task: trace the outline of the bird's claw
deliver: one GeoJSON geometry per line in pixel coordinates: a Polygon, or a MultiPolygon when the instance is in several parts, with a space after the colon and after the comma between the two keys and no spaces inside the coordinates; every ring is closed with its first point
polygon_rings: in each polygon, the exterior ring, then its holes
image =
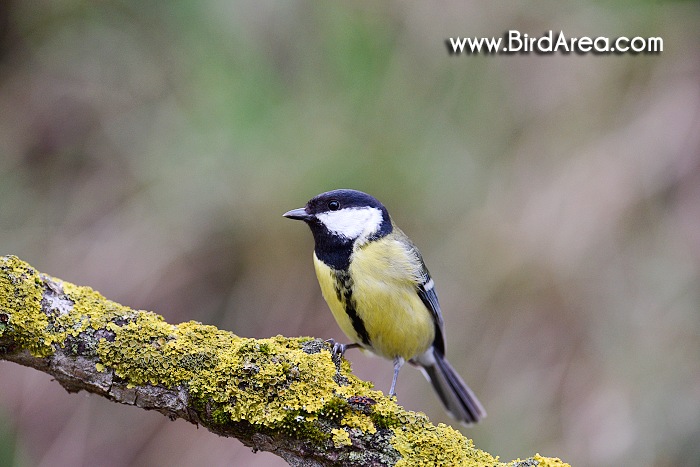
{"type": "Polygon", "coordinates": [[[345,344],[337,343],[334,339],[330,338],[325,341],[332,346],[332,354],[335,358],[336,356],[343,357],[346,351],[351,348],[359,347],[359,344],[353,343],[349,344],[345,344]]]}

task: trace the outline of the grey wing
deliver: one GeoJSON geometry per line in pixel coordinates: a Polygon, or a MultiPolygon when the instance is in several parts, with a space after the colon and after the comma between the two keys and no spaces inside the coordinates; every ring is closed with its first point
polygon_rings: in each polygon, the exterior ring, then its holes
{"type": "Polygon", "coordinates": [[[435,323],[435,336],[433,345],[443,356],[445,353],[444,330],[444,323],[437,295],[434,287],[434,283],[427,268],[424,263],[419,251],[413,247],[415,253],[420,260],[421,264],[421,272],[419,284],[417,286],[417,292],[422,301],[431,313],[435,323]]]}

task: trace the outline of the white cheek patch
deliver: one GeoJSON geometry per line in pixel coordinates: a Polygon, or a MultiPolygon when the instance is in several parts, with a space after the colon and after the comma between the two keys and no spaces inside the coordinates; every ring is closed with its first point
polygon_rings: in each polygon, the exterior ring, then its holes
{"type": "Polygon", "coordinates": [[[364,207],[360,208],[347,208],[336,211],[329,211],[317,215],[317,217],[325,226],[330,232],[344,237],[350,240],[365,239],[378,231],[382,222],[382,213],[379,209],[370,207],[364,207]]]}

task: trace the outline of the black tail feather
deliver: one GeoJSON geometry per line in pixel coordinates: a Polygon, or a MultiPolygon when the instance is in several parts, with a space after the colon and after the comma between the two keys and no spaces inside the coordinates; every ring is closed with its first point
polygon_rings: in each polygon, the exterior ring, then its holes
{"type": "Polygon", "coordinates": [[[431,383],[448,412],[456,419],[463,423],[470,425],[478,422],[486,416],[486,412],[479,401],[471,390],[440,352],[432,348],[423,355],[416,362],[425,370],[425,374],[431,383]]]}

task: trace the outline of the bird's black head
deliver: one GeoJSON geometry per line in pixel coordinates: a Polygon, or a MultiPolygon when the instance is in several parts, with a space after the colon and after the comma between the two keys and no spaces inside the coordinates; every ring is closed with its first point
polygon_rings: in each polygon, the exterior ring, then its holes
{"type": "Polygon", "coordinates": [[[305,221],[311,229],[315,240],[315,250],[318,257],[325,263],[337,269],[346,269],[349,264],[349,259],[354,245],[358,242],[362,244],[378,239],[392,232],[392,223],[387,210],[377,199],[363,192],[347,189],[339,189],[320,194],[310,200],[304,208],[295,209],[284,214],[287,218],[305,221]]]}

